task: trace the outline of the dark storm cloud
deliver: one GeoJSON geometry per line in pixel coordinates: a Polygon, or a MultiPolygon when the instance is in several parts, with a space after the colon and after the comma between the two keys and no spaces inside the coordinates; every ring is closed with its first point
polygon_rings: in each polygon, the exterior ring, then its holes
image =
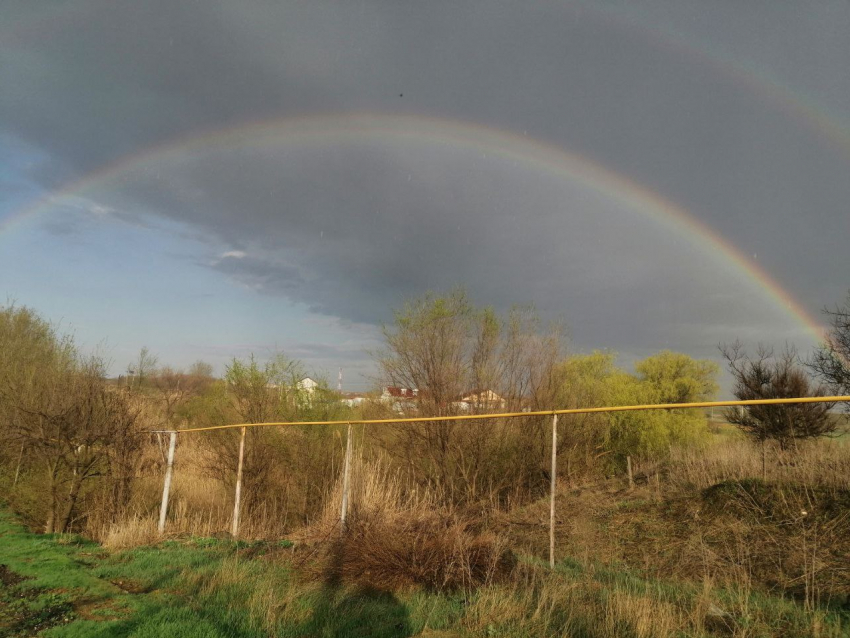
{"type": "MultiPolygon", "coordinates": [[[[81,2],[55,19],[24,1],[8,9],[0,69],[0,126],[51,157],[38,174],[47,188],[164,141],[270,117],[362,110],[459,118],[514,131],[580,152],[676,200],[751,255],[813,310],[842,296],[850,275],[843,255],[850,235],[850,145],[827,136],[782,97],[699,53],[665,43],[661,29],[631,28],[617,10],[565,3],[184,3],[171,1],[158,3],[81,2]]],[[[761,313],[743,289],[724,301],[720,284],[735,275],[711,276],[717,266],[672,235],[580,189],[453,152],[354,145],[320,155],[273,149],[265,154],[243,150],[164,167],[159,179],[131,175],[98,196],[127,219],[165,218],[244,258],[206,258],[210,267],[261,292],[284,295],[324,313],[360,321],[380,322],[400,299],[427,289],[466,283],[480,301],[502,306],[529,301],[584,328],[587,343],[661,343],[665,324],[686,343],[707,326],[746,330],[761,313]]],[[[849,121],[846,31],[826,26],[846,23],[849,8],[832,6],[828,21],[815,8],[717,11],[703,4],[650,3],[634,10],[649,24],[665,24],[766,64],[777,57],[776,74],[803,82],[783,37],[807,49],[801,67],[818,73],[804,86],[849,121]],[[740,13],[743,23],[725,29],[740,13]]]]}
{"type": "MultiPolygon", "coordinates": [[[[625,348],[646,343],[656,347],[686,347],[705,356],[713,353],[717,340],[694,340],[701,324],[717,322],[738,327],[739,334],[778,311],[764,306],[767,299],[736,271],[726,271],[707,245],[684,236],[633,208],[625,208],[582,184],[514,164],[511,160],[483,157],[479,149],[438,145],[411,147],[405,143],[367,138],[328,147],[251,146],[214,152],[190,160],[180,157],[161,164],[161,170],[125,174],[120,189],[102,193],[101,206],[145,220],[153,214],[191,227],[220,251],[201,263],[262,294],[283,295],[318,312],[359,322],[378,323],[391,320],[390,310],[411,295],[466,284],[476,301],[505,309],[516,303],[534,303],[547,318],[562,317],[575,328],[583,343],[625,348]]],[[[790,337],[780,326],[779,339],[790,337]]]]}
{"type": "Polygon", "coordinates": [[[282,266],[248,257],[237,257],[226,255],[209,265],[210,267],[235,279],[255,290],[267,294],[279,294],[291,296],[304,284],[303,279],[295,268],[287,266],[282,266]]]}

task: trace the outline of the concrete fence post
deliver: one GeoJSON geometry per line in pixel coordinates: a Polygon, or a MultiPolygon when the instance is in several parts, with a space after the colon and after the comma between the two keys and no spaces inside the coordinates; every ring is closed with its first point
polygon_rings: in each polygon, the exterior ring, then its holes
{"type": "Polygon", "coordinates": [[[632,490],[634,487],[634,482],[632,464],[632,459],[630,455],[627,455],[627,464],[628,486],[629,490],[632,490]]]}
{"type": "Polygon", "coordinates": [[[242,426],[241,431],[238,458],[237,475],[236,479],[234,507],[231,533],[234,539],[238,536],[241,501],[241,493],[243,469],[244,452],[246,432],[246,427],[242,426]]]}
{"type": "Polygon", "coordinates": [[[346,524],[348,506],[349,502],[350,478],[350,469],[352,453],[352,425],[348,422],[347,429],[347,434],[343,473],[342,498],[340,519],[343,530],[346,524]]]}
{"type": "Polygon", "coordinates": [[[170,431],[170,437],[167,458],[167,463],[161,505],[158,529],[159,535],[164,533],[166,517],[173,472],[173,465],[177,435],[177,431],[170,431]]]}
{"type": "Polygon", "coordinates": [[[550,483],[550,522],[549,539],[550,543],[549,550],[549,558],[550,568],[555,568],[555,507],[556,489],[557,467],[557,429],[558,415],[554,413],[552,423],[552,443],[551,460],[550,483]]]}

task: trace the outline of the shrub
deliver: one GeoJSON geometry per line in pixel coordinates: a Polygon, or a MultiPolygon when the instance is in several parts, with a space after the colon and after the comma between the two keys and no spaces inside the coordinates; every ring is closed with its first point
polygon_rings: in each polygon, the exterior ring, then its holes
{"type": "Polygon", "coordinates": [[[301,534],[311,552],[306,570],[322,577],[327,585],[336,586],[346,582],[377,589],[393,590],[414,587],[436,590],[470,589],[509,577],[516,565],[516,558],[501,538],[490,532],[482,531],[482,521],[475,516],[445,507],[438,507],[431,499],[405,487],[399,478],[377,464],[355,469],[352,485],[351,509],[343,530],[338,518],[340,490],[331,502],[322,520],[301,534]]]}
{"type": "Polygon", "coordinates": [[[344,533],[336,535],[323,547],[318,567],[326,583],[332,584],[347,582],[378,589],[395,590],[418,586],[433,591],[469,589],[504,579],[511,574],[516,564],[516,558],[499,538],[491,533],[477,531],[475,522],[441,512],[423,512],[415,518],[379,514],[373,517],[359,518],[348,525],[344,533]]]}

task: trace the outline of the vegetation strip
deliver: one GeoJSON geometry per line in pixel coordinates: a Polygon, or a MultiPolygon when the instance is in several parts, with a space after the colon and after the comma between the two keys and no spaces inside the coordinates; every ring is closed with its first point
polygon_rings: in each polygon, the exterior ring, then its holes
{"type": "MultiPolygon", "coordinates": [[[[762,348],[751,358],[736,346],[725,351],[744,410],[701,411],[680,408],[736,404],[716,401],[718,365],[666,350],[635,363],[633,373],[620,369],[613,353],[563,356],[558,335],[541,334],[537,324],[477,311],[456,301],[427,300],[398,317],[379,362],[389,386],[358,403],[302,375],[300,365],[280,355],[268,362],[234,359],[219,380],[200,362],[187,373],[160,368],[144,349],[130,380],[106,379],[102,360],[81,352],[27,308],[0,311],[0,492],[36,537],[8,520],[0,545],[3,614],[0,635],[261,636],[475,636],[676,637],[728,634],[742,636],[839,636],[847,633],[850,589],[850,466],[846,416],[831,411],[824,387],[814,384],[791,351],[779,357],[762,348]],[[242,428],[182,438],[174,461],[177,429],[238,423],[323,423],[331,427],[242,428]],[[415,427],[351,427],[362,422],[426,424],[415,427]],[[156,507],[171,488],[170,506],[156,507]],[[541,563],[548,544],[552,566],[541,563]]],[[[829,385],[836,399],[850,394],[850,382],[829,385]]]]}
{"type": "MultiPolygon", "coordinates": [[[[33,535],[0,509],[0,575],[0,637],[22,638],[36,635],[57,638],[101,637],[252,638],[318,636],[373,636],[381,638],[420,636],[465,638],[475,636],[512,638],[563,635],[581,638],[608,638],[616,636],[650,636],[662,638],[709,637],[720,635],[761,636],[840,636],[848,626],[848,613],[821,608],[806,612],[799,603],[739,587],[719,588],[673,580],[650,580],[628,568],[560,561],[553,572],[534,559],[522,560],[512,581],[465,590],[439,592],[412,586],[393,592],[374,587],[298,577],[280,552],[291,550],[276,543],[239,543],[211,538],[192,538],[112,553],[77,536],[33,535]]],[[[707,495],[711,504],[724,494],[735,495],[739,489],[732,485],[707,495]]]]}
{"type": "Polygon", "coordinates": [[[386,419],[322,421],[302,421],[245,423],[173,430],[151,430],[150,433],[187,433],[241,428],[279,426],[324,426],[417,423],[527,417],[603,413],[629,411],[687,409],[723,407],[781,405],[823,403],[839,403],[850,402],[850,394],[836,396],[819,396],[784,398],[678,403],[649,404],[544,410],[506,413],[487,413],[468,415],[456,415],[386,419]]]}

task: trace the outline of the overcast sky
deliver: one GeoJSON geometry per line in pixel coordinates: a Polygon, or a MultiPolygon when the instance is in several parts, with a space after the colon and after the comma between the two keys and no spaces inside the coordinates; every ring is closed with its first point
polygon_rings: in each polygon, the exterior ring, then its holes
{"type": "Polygon", "coordinates": [[[177,367],[202,358],[222,369],[229,357],[280,349],[335,381],[337,368],[344,367],[346,389],[363,389],[370,367],[367,351],[380,345],[378,328],[409,297],[462,284],[477,303],[503,308],[533,303],[545,318],[566,321],[574,350],[616,349],[625,364],[665,347],[716,359],[718,341],[795,343],[805,354],[815,342],[796,311],[767,290],[716,242],[668,216],[674,206],[717,235],[768,276],[811,317],[846,297],[850,275],[850,3],[591,2],[362,2],[119,2],[4,1],[0,23],[0,294],[62,323],[86,348],[102,347],[120,373],[143,344],[177,367]]]}

